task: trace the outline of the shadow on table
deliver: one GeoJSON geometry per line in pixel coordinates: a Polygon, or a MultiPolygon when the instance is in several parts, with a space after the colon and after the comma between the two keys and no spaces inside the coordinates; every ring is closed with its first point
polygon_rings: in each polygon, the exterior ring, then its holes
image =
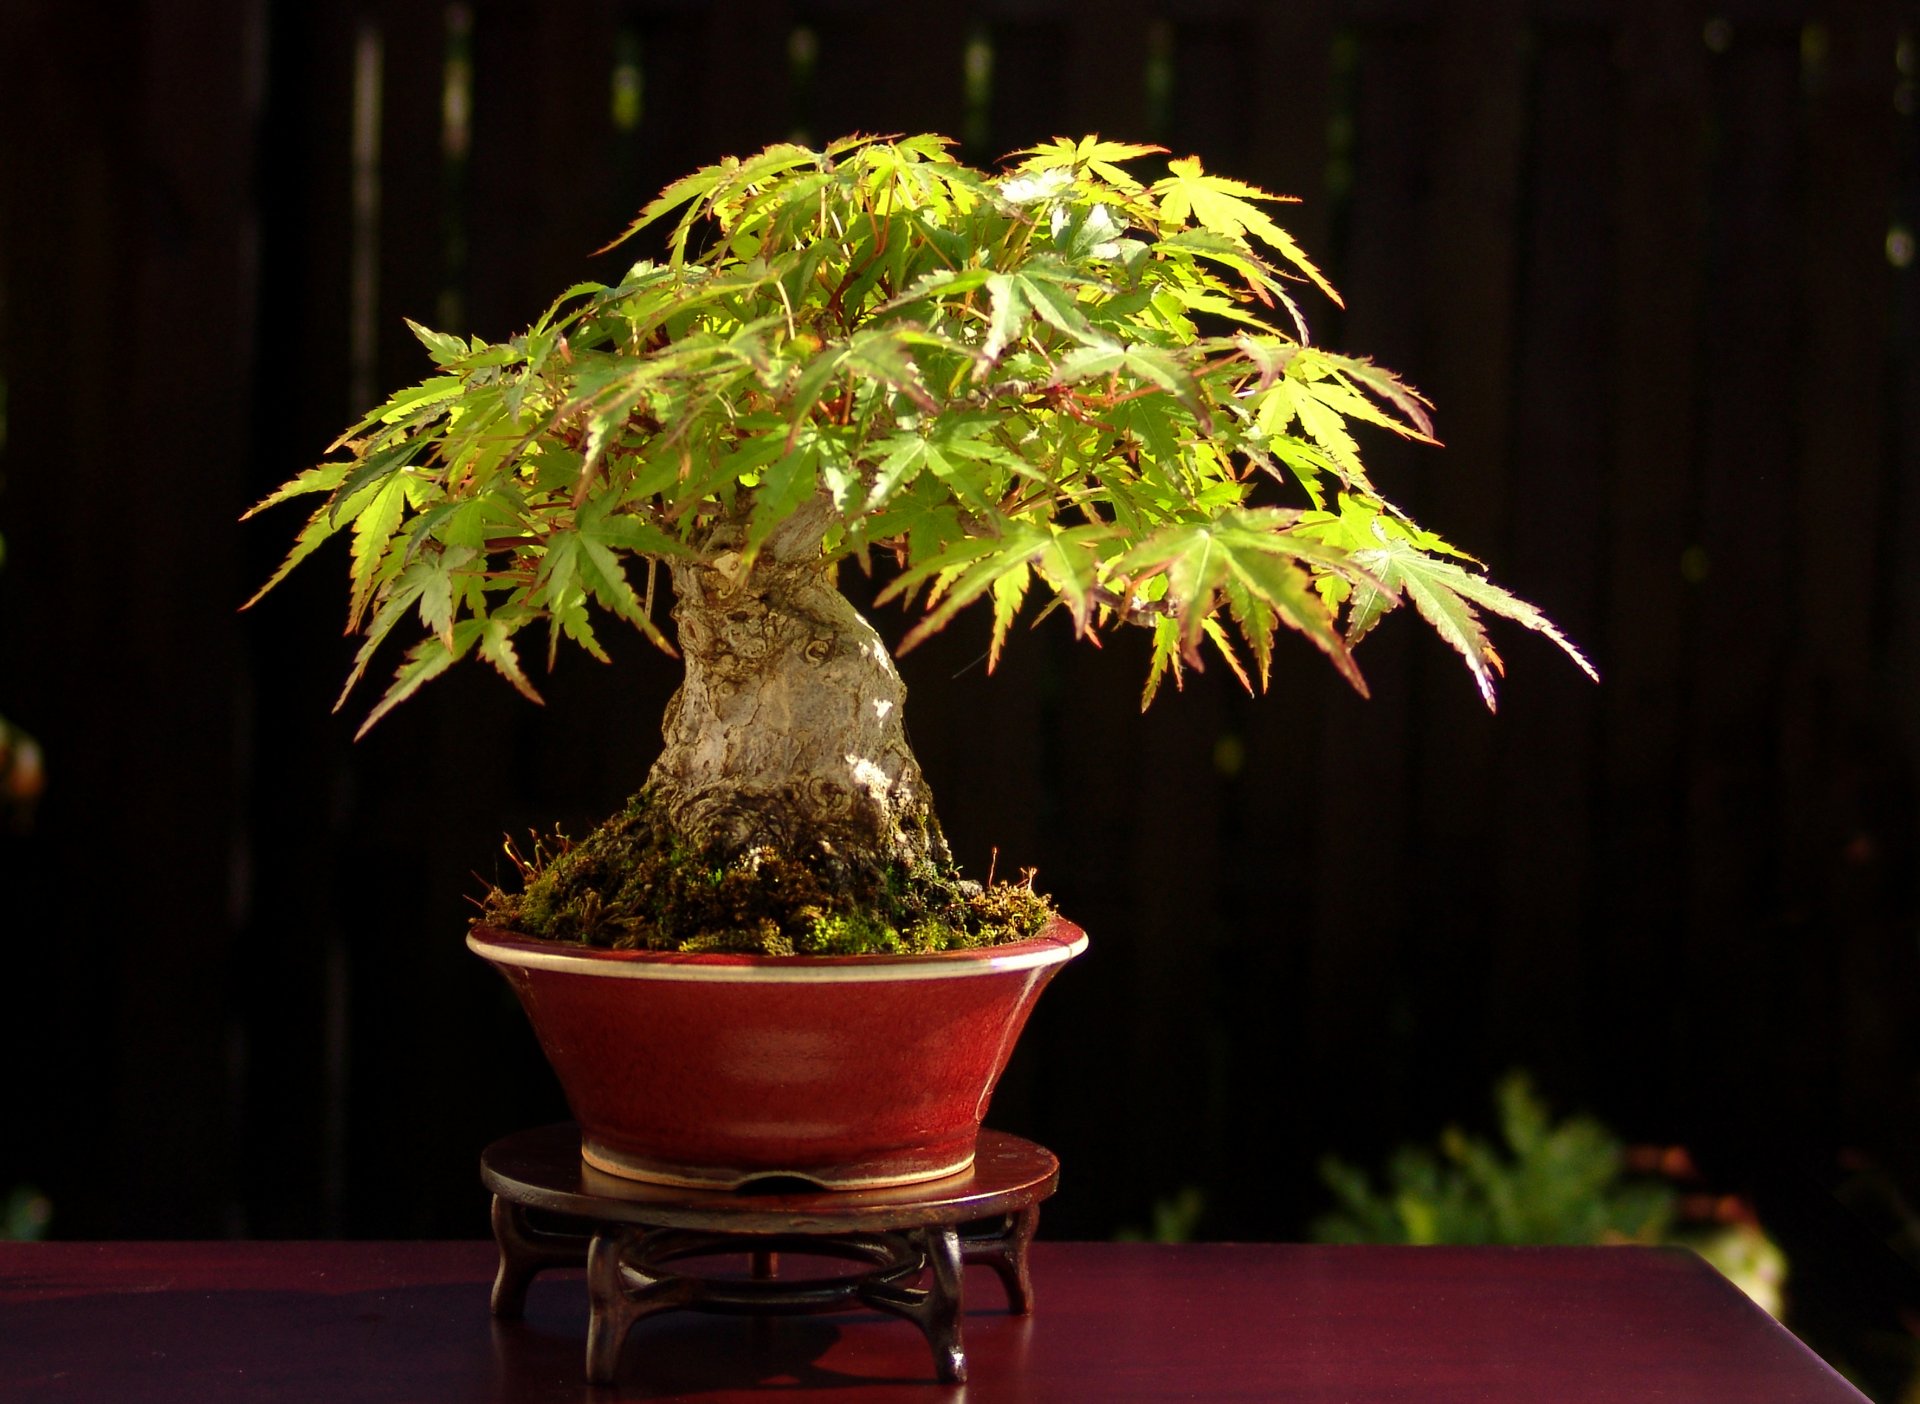
{"type": "Polygon", "coordinates": [[[585,1289],[579,1274],[552,1274],[533,1285],[524,1321],[494,1321],[478,1283],[446,1283],[340,1293],[185,1289],[162,1285],[138,1291],[14,1299],[4,1313],[8,1349],[0,1348],[0,1397],[14,1404],[111,1398],[215,1404],[228,1399],[373,1403],[431,1400],[593,1401],[723,1395],[750,1389],[835,1397],[889,1387],[933,1388],[932,1362],[923,1337],[909,1324],[871,1313],[748,1319],[691,1312],[664,1314],[636,1325],[624,1347],[617,1385],[595,1388],[584,1381],[585,1289]]]}

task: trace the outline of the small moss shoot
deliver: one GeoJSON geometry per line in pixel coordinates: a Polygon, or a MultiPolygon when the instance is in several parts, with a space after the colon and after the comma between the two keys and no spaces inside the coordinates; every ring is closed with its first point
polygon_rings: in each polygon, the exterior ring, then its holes
{"type": "Polygon", "coordinates": [[[927,953],[1005,944],[1037,935],[1054,915],[1051,900],[1033,890],[1031,869],[1018,881],[985,885],[963,878],[955,868],[924,865],[909,871],[850,858],[817,841],[799,855],[759,846],[731,856],[691,849],[671,831],[642,794],[578,843],[561,836],[536,836],[525,854],[509,841],[505,850],[519,873],[519,891],[493,887],[482,897],[479,924],[530,936],[603,948],[794,955],[927,953]]]}

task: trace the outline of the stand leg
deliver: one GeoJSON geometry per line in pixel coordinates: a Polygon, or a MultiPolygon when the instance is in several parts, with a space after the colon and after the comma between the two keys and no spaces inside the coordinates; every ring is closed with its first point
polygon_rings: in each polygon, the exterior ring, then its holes
{"type": "Polygon", "coordinates": [[[937,1375],[943,1383],[965,1383],[967,1372],[961,1329],[963,1302],[963,1268],[956,1226],[929,1227],[924,1232],[931,1262],[933,1285],[929,1318],[925,1328],[934,1353],[937,1375]]]}
{"type": "Polygon", "coordinates": [[[653,1278],[625,1265],[627,1250],[647,1231],[629,1226],[605,1226],[593,1235],[587,1254],[587,1279],[590,1308],[586,1353],[586,1377],[591,1384],[608,1384],[614,1380],[622,1347],[633,1325],[648,1315],[698,1304],[703,1291],[697,1279],[675,1277],[653,1278]]]}
{"type": "Polygon", "coordinates": [[[967,1264],[979,1264],[991,1267],[999,1278],[1006,1293],[1010,1309],[1014,1315],[1029,1315],[1033,1309],[1033,1296],[1028,1261],[1029,1248],[1037,1228],[1039,1209],[1037,1204],[1027,1206],[1008,1216],[1004,1227],[996,1233],[962,1241],[962,1260],[967,1264]]]}
{"type": "Polygon", "coordinates": [[[500,1260],[491,1296],[491,1312],[502,1319],[517,1319],[523,1315],[527,1289],[535,1274],[550,1266],[578,1266],[586,1259],[587,1237],[536,1229],[529,1222],[524,1208],[495,1195],[492,1201],[491,1220],[500,1260]]]}
{"type": "Polygon", "coordinates": [[[943,1383],[965,1383],[967,1371],[961,1325],[963,1305],[963,1265],[957,1228],[950,1226],[932,1226],[914,1231],[931,1268],[931,1285],[926,1288],[905,1287],[886,1282],[863,1285],[858,1294],[864,1303],[914,1322],[924,1333],[933,1352],[937,1378],[943,1383]]]}

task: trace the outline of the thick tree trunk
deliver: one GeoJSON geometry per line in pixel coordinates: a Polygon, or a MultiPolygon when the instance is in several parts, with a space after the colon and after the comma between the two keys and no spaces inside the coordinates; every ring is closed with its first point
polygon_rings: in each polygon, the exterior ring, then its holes
{"type": "Polygon", "coordinates": [[[819,855],[864,866],[871,861],[907,868],[950,861],[924,780],[907,742],[902,716],[906,689],[879,635],[839,592],[818,551],[818,534],[797,523],[771,540],[749,568],[738,550],[720,550],[705,563],[675,564],[671,572],[685,681],[666,711],[665,748],[648,777],[648,793],[683,838],[698,849],[714,846],[731,855],[762,845],[794,858],[819,855]]]}

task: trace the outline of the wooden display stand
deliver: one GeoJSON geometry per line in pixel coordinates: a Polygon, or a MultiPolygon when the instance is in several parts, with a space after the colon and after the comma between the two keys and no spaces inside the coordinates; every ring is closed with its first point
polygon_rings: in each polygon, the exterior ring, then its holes
{"type": "Polygon", "coordinates": [[[576,1126],[558,1125],[511,1135],[486,1148],[480,1176],[493,1197],[492,1221],[500,1258],[491,1301],[494,1315],[509,1319],[522,1314],[528,1284],[545,1267],[586,1266],[590,1308],[585,1374],[592,1383],[611,1383],[625,1339],[635,1322],[656,1313],[681,1309],[750,1314],[810,1313],[870,1307],[912,1320],[926,1335],[941,1382],[960,1383],[967,1377],[961,1326],[964,1265],[992,1266],[1016,1315],[1033,1310],[1027,1258],[1042,1201],[1058,1186],[1058,1161],[1047,1149],[1009,1134],[983,1129],[972,1169],[939,1180],[889,1189],[784,1193],[687,1189],[623,1180],[584,1164],[576,1126]],[[782,1252],[845,1260],[865,1267],[843,1275],[781,1279],[778,1256],[782,1252]],[[748,1275],[688,1271],[688,1264],[745,1255],[748,1275]],[[997,1221],[995,1225],[963,1234],[962,1227],[997,1221]]]}

